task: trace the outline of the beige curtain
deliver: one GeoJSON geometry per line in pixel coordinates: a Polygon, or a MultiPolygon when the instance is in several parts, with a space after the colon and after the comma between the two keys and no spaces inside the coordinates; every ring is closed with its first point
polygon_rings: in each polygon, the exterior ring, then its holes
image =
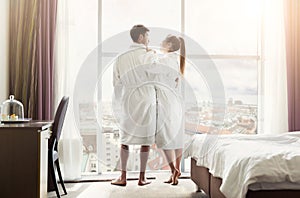
{"type": "Polygon", "coordinates": [[[25,112],[24,111],[25,117],[29,117],[33,119],[44,120],[50,120],[53,116],[53,87],[54,49],[55,34],[57,5],[57,0],[10,0],[10,21],[9,64],[9,94],[15,95],[15,98],[19,100],[23,103],[25,112]]]}
{"type": "Polygon", "coordinates": [[[25,111],[25,117],[32,117],[34,113],[34,109],[29,109],[29,107],[34,100],[35,96],[34,86],[31,85],[34,84],[35,73],[34,68],[35,60],[34,55],[35,57],[36,39],[36,28],[37,22],[38,4],[37,0],[11,0],[10,3],[10,30],[9,53],[9,94],[13,94],[17,100],[19,100],[23,103],[25,111]]]}
{"type": "Polygon", "coordinates": [[[286,0],[285,3],[286,35],[287,59],[287,68],[288,90],[288,107],[289,131],[300,131],[300,49],[300,4],[299,0],[286,0]]]}

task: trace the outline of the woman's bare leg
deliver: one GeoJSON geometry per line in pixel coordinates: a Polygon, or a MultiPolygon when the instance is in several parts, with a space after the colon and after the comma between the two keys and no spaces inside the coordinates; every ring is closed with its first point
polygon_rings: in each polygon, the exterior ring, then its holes
{"type": "Polygon", "coordinates": [[[168,163],[171,170],[172,175],[171,176],[169,180],[165,181],[165,183],[172,183],[173,179],[173,175],[176,169],[174,163],[175,159],[174,161],[174,150],[163,150],[168,163]]]}
{"type": "Polygon", "coordinates": [[[180,149],[175,149],[176,163],[175,165],[176,169],[181,170],[180,163],[181,165],[182,153],[183,149],[182,148],[180,149]]]}
{"type": "Polygon", "coordinates": [[[173,180],[172,185],[177,185],[178,183],[178,179],[181,174],[181,170],[180,172],[181,167],[180,167],[182,156],[182,149],[176,149],[174,150],[176,158],[175,170],[176,170],[173,174],[173,180]]]}

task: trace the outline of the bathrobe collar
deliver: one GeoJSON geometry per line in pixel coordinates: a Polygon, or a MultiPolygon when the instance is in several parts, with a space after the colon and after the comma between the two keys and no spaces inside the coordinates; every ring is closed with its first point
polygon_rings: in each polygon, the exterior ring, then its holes
{"type": "Polygon", "coordinates": [[[130,45],[130,48],[133,49],[138,48],[142,48],[146,49],[146,46],[144,44],[134,43],[130,45]]]}

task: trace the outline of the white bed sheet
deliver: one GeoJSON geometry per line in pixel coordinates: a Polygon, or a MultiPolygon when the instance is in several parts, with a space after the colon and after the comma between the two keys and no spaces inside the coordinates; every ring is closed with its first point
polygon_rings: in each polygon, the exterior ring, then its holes
{"type": "Polygon", "coordinates": [[[244,198],[249,187],[256,190],[263,188],[272,189],[271,183],[277,183],[273,188],[278,189],[281,182],[283,188],[288,188],[286,184],[291,182],[294,190],[298,186],[300,190],[300,132],[292,132],[275,135],[242,135],[238,134],[228,135],[216,135],[198,134],[193,137],[192,142],[185,152],[186,157],[192,156],[197,161],[197,165],[207,167],[213,176],[222,178],[222,184],[220,188],[221,192],[228,198],[244,198]],[[254,185],[254,183],[261,183],[266,185],[254,185]]]}

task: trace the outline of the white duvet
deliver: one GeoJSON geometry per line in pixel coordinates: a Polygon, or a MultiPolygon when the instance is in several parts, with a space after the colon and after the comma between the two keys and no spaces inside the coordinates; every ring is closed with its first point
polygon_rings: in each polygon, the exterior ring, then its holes
{"type": "Polygon", "coordinates": [[[275,135],[209,135],[203,134],[194,136],[191,143],[186,152],[186,157],[190,156],[197,160],[197,165],[207,167],[213,176],[222,178],[222,184],[220,188],[221,192],[228,198],[245,198],[249,185],[254,183],[261,182],[273,183],[288,182],[299,183],[299,190],[300,188],[300,132],[294,132],[275,135]]]}

